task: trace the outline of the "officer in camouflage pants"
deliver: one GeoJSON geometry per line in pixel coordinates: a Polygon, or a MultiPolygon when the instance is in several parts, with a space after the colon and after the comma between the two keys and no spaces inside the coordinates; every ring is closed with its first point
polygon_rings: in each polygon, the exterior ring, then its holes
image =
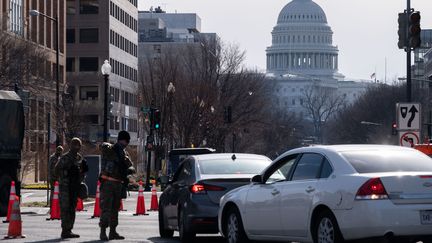
{"type": "Polygon", "coordinates": [[[100,200],[101,214],[99,226],[101,230],[100,235],[100,240],[104,241],[111,240],[121,240],[126,238],[116,233],[116,228],[118,225],[118,213],[121,200],[126,195],[122,195],[122,188],[128,184],[129,180],[127,176],[136,172],[132,165],[129,155],[125,149],[130,140],[130,136],[128,132],[124,131],[120,131],[118,135],[118,140],[116,144],[112,145],[108,143],[104,143],[102,146],[102,162],[100,180],[101,180],[100,193],[100,200]],[[106,227],[110,227],[109,237],[106,236],[106,227]]]}
{"type": "Polygon", "coordinates": [[[75,221],[75,212],[79,189],[81,183],[84,179],[85,172],[87,172],[88,168],[83,162],[83,158],[81,154],[77,153],[80,151],[82,145],[81,140],[77,138],[72,138],[70,145],[70,150],[61,157],[55,168],[56,173],[59,177],[59,187],[60,191],[59,196],[61,216],[61,225],[62,229],[61,238],[77,238],[80,236],[71,232],[75,221]]]}

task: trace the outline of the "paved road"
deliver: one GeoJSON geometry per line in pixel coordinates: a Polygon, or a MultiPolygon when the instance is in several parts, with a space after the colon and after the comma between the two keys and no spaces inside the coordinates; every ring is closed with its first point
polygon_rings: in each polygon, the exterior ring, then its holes
{"type": "MultiPolygon", "coordinates": [[[[156,243],[169,242],[179,242],[177,233],[175,233],[174,238],[170,240],[160,238],[158,231],[158,221],[157,212],[148,212],[149,216],[132,216],[135,212],[137,193],[131,193],[130,197],[124,201],[124,207],[127,211],[120,212],[118,232],[126,237],[126,241],[119,242],[152,242],[156,243]]],[[[60,221],[46,221],[47,216],[43,210],[36,211],[32,209],[28,209],[21,208],[28,213],[22,215],[23,227],[23,233],[27,237],[24,239],[3,241],[6,242],[56,242],[61,241],[60,236],[61,230],[60,225],[60,221]],[[37,212],[37,214],[33,213],[28,212],[37,212]]],[[[80,239],[66,240],[70,242],[98,242],[99,236],[99,229],[98,225],[99,219],[91,219],[94,210],[93,205],[87,207],[87,212],[78,212],[73,232],[81,235],[80,239]]],[[[28,191],[23,193],[23,197],[28,193],[24,200],[26,202],[44,199],[43,194],[39,191],[28,191]]],[[[198,242],[215,243],[224,242],[220,236],[216,235],[208,235],[202,236],[198,235],[198,242]]],[[[0,237],[7,234],[8,224],[0,223],[0,237]]],[[[146,208],[148,209],[150,205],[150,193],[145,193],[146,208]]]]}

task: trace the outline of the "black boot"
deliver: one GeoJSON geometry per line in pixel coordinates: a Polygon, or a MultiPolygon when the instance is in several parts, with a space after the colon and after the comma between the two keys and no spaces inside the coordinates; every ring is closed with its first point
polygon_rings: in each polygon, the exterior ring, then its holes
{"type": "Polygon", "coordinates": [[[123,240],[126,238],[120,235],[116,232],[116,228],[115,227],[111,227],[110,230],[109,236],[109,240],[123,240]]]}
{"type": "Polygon", "coordinates": [[[65,239],[70,238],[79,238],[80,236],[76,234],[75,234],[70,231],[63,230],[61,234],[61,238],[65,239]]]}
{"type": "Polygon", "coordinates": [[[106,234],[106,229],[105,227],[101,227],[100,230],[100,240],[103,241],[108,241],[108,238],[106,234]]]}

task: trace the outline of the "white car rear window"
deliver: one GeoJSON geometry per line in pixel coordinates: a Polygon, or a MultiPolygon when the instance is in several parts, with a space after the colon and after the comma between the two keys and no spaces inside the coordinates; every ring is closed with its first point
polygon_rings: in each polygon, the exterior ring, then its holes
{"type": "Polygon", "coordinates": [[[432,159],[429,157],[415,150],[411,151],[403,150],[399,151],[395,150],[369,150],[367,151],[349,151],[341,152],[342,156],[351,164],[358,173],[370,173],[393,172],[419,172],[432,171],[432,159]]]}

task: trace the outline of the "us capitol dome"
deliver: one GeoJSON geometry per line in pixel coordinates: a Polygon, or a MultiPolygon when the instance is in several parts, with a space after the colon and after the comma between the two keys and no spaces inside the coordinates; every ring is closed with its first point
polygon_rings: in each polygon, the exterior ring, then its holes
{"type": "Polygon", "coordinates": [[[296,75],[305,76],[322,79],[339,80],[344,79],[344,76],[338,72],[338,47],[333,44],[333,32],[328,24],[326,14],[320,6],[311,0],[291,0],[281,11],[278,17],[277,24],[273,29],[272,34],[272,45],[266,49],[267,57],[267,74],[278,76],[287,75],[296,75]]]}

